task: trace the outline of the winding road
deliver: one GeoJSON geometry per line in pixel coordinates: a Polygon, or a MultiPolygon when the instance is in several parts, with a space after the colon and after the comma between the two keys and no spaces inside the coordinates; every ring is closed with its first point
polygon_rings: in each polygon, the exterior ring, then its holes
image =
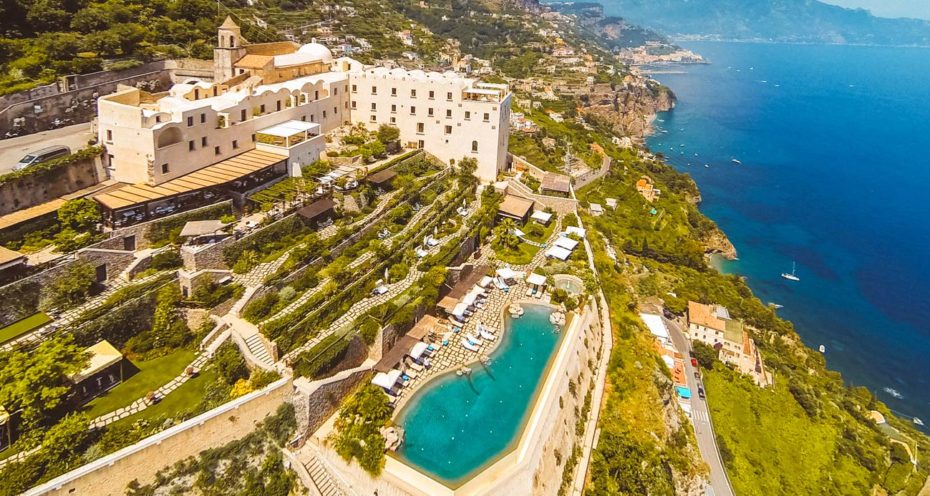
{"type": "Polygon", "coordinates": [[[717,447],[712,422],[706,401],[697,395],[699,382],[694,375],[695,369],[691,364],[689,356],[691,347],[690,342],[677,322],[662,318],[668,328],[674,345],[685,357],[683,361],[688,385],[694,394],[691,401],[693,423],[698,446],[703,458],[710,468],[710,487],[706,494],[716,496],[733,496],[734,494],[717,447]]]}

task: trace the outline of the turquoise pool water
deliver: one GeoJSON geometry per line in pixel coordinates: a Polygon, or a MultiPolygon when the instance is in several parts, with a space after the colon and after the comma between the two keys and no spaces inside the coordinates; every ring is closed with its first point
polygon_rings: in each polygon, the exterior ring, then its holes
{"type": "Polygon", "coordinates": [[[405,443],[397,454],[401,459],[449,485],[455,486],[463,482],[511,448],[518,438],[543,375],[557,347],[560,337],[548,320],[551,311],[548,307],[526,305],[523,318],[510,320],[502,342],[492,355],[489,366],[472,365],[472,375],[459,377],[452,373],[436,378],[417,393],[400,413],[396,422],[406,430],[405,443]]]}

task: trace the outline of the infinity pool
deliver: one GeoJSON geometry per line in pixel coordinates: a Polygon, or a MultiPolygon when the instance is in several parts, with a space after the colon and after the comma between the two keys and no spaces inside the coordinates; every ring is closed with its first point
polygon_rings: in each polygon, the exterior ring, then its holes
{"type": "MultiPolygon", "coordinates": [[[[526,304],[524,317],[508,320],[508,327],[487,368],[476,362],[470,376],[456,376],[454,372],[436,378],[415,394],[396,420],[406,431],[405,443],[397,453],[399,458],[451,486],[457,486],[494,461],[515,445],[529,412],[543,375],[556,350],[560,336],[549,322],[550,307],[526,304]]],[[[461,346],[454,340],[452,346],[461,346]]]]}

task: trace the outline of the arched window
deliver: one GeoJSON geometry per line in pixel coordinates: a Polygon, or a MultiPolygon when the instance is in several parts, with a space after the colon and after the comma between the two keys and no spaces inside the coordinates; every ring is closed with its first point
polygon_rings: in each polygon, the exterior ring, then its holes
{"type": "Polygon", "coordinates": [[[471,144],[471,151],[474,152],[478,152],[478,142],[475,140],[473,140],[471,144]]]}
{"type": "Polygon", "coordinates": [[[234,48],[235,46],[235,37],[232,35],[230,35],[229,38],[229,46],[234,48]]]}

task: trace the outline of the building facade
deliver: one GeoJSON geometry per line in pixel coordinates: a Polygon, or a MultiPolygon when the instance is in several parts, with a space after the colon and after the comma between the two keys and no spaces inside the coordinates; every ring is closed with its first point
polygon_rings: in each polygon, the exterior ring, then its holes
{"type": "Polygon", "coordinates": [[[506,85],[482,83],[452,72],[439,73],[368,67],[350,58],[335,59],[326,47],[314,42],[302,46],[292,42],[249,44],[231,18],[218,29],[218,43],[214,53],[214,82],[194,80],[173,86],[167,93],[152,94],[127,86],[98,100],[98,125],[100,142],[106,146],[110,176],[118,182],[155,187],[255,149],[286,156],[290,172],[295,162],[302,166],[316,159],[324,148],[322,135],[344,124],[363,122],[372,131],[382,124],[398,126],[403,144],[421,148],[447,162],[473,157],[479,162],[478,175],[485,181],[493,181],[506,164],[511,93],[506,85]],[[291,147],[292,138],[280,135],[281,125],[297,121],[319,125],[296,138],[300,143],[316,138],[314,146],[291,147]],[[262,131],[274,128],[278,132],[263,139],[262,131]]]}

